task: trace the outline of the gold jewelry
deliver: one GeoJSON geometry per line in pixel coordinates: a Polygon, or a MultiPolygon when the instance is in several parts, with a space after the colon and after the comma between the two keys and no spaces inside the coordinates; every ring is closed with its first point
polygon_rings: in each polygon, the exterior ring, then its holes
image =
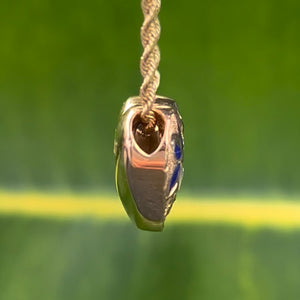
{"type": "Polygon", "coordinates": [[[139,96],[130,98],[125,102],[121,111],[119,123],[115,135],[114,151],[116,162],[116,184],[118,192],[127,213],[140,229],[154,231],[163,231],[165,219],[174,203],[183,175],[183,124],[175,102],[168,98],[156,95],[160,80],[160,75],[157,69],[160,61],[160,52],[157,45],[160,35],[160,24],[158,18],[160,7],[160,0],[142,0],[142,9],[145,17],[141,32],[141,39],[144,50],[140,63],[141,73],[144,79],[141,87],[139,96]]]}

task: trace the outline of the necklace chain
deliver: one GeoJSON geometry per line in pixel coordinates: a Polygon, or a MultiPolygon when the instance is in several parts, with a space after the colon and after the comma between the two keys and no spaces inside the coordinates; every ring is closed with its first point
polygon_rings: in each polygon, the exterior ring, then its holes
{"type": "Polygon", "coordinates": [[[158,70],[160,59],[160,51],[157,44],[160,37],[161,28],[158,16],[161,5],[161,0],[142,0],[142,9],[144,16],[144,21],[141,30],[141,40],[144,50],[140,62],[140,71],[144,79],[140,89],[140,98],[143,103],[143,109],[141,116],[149,128],[155,126],[155,116],[152,108],[155,101],[157,91],[160,81],[160,74],[158,70]]]}

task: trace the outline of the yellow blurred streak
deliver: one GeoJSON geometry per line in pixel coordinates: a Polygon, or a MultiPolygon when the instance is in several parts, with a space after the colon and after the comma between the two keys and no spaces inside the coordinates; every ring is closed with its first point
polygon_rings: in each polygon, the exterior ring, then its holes
{"type": "Polygon", "coordinates": [[[5,193],[0,195],[0,213],[40,216],[67,217],[87,217],[85,216],[104,218],[120,218],[124,217],[124,212],[121,203],[112,197],[94,196],[67,195],[47,194],[29,193],[31,194],[15,194],[5,193]]]}
{"type": "Polygon", "coordinates": [[[239,224],[249,226],[266,226],[292,228],[300,228],[300,203],[288,201],[268,201],[264,200],[260,201],[256,199],[249,199],[241,201],[234,201],[230,200],[226,201],[222,200],[221,201],[217,200],[185,202],[179,203],[174,209],[172,217],[172,221],[177,222],[201,222],[226,223],[239,224]]]}
{"type": "MultiPolygon", "coordinates": [[[[255,227],[265,226],[285,228],[300,228],[300,202],[283,199],[273,199],[275,200],[252,198],[242,198],[226,199],[222,198],[218,199],[206,198],[181,198],[181,199],[175,203],[171,213],[168,217],[167,223],[227,223],[255,227]]],[[[0,214],[21,215],[26,215],[40,217],[77,218],[93,218],[100,219],[121,220],[125,221],[128,219],[120,201],[116,198],[111,196],[74,195],[42,194],[36,193],[18,194],[16,193],[0,193],[0,214]]]]}

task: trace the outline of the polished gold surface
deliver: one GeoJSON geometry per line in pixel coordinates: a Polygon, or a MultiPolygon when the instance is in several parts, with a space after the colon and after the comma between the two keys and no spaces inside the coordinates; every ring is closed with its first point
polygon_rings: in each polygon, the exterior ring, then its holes
{"type": "Polygon", "coordinates": [[[147,129],[147,126],[143,125],[140,117],[143,107],[139,97],[131,97],[124,104],[121,112],[119,125],[116,131],[115,144],[114,150],[116,159],[116,183],[118,192],[127,213],[139,228],[146,230],[159,231],[163,229],[165,219],[169,212],[176,198],[176,194],[180,186],[183,174],[183,124],[175,102],[168,98],[158,96],[153,105],[153,111],[156,117],[155,126],[147,129]]]}

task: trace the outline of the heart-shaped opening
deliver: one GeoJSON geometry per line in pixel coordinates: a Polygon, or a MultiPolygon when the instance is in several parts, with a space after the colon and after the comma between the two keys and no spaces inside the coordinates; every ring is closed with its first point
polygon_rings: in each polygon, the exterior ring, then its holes
{"type": "Polygon", "coordinates": [[[148,154],[150,154],[154,152],[158,147],[159,146],[164,133],[165,123],[162,116],[158,113],[154,111],[155,118],[155,122],[154,126],[150,127],[147,127],[147,124],[144,123],[142,119],[140,114],[136,115],[136,116],[133,121],[133,126],[132,128],[134,137],[136,142],[141,149],[148,154]]]}

